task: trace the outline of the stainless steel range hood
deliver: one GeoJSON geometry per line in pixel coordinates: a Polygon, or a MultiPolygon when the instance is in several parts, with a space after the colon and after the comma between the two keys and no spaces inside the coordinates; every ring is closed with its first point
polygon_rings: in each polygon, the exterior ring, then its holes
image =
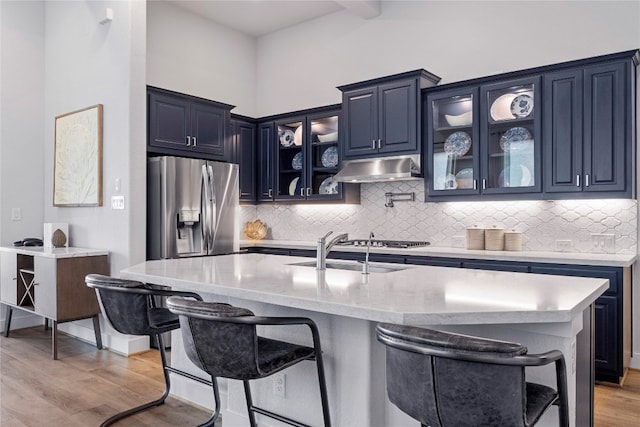
{"type": "Polygon", "coordinates": [[[409,156],[385,157],[366,159],[361,159],[342,162],[342,169],[333,177],[333,181],[342,182],[367,183],[368,182],[381,182],[397,180],[412,180],[421,179],[420,174],[420,155],[411,155],[409,156]]]}

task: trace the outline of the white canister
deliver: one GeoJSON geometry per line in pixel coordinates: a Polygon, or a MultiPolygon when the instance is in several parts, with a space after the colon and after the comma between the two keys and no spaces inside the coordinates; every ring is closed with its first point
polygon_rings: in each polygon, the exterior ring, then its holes
{"type": "Polygon", "coordinates": [[[466,228],[466,249],[473,250],[483,250],[485,247],[485,230],[477,226],[466,228]]]}
{"type": "Polygon", "coordinates": [[[514,230],[509,230],[504,233],[504,251],[522,251],[522,233],[518,232],[514,230]]]}
{"type": "Polygon", "coordinates": [[[504,250],[504,229],[494,226],[485,230],[485,250],[500,251],[504,250]]]}

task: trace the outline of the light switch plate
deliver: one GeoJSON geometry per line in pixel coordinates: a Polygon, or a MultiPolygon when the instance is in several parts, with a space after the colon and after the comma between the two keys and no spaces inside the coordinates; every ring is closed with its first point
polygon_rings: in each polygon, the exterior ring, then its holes
{"type": "Polygon", "coordinates": [[[21,208],[12,208],[11,211],[11,220],[14,221],[20,221],[21,219],[21,208]]]}
{"type": "Polygon", "coordinates": [[[615,253],[615,234],[598,234],[594,233],[591,234],[592,240],[592,245],[594,252],[615,253]]]}

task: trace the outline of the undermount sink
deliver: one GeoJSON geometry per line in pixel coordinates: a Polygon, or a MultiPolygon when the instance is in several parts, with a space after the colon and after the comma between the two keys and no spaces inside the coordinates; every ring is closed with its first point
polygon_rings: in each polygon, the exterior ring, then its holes
{"type": "MultiPolygon", "coordinates": [[[[362,263],[351,263],[341,262],[330,261],[326,262],[326,269],[337,269],[353,271],[357,271],[361,272],[363,268],[362,263]]],[[[409,268],[405,266],[402,267],[373,265],[374,264],[369,263],[369,273],[387,273],[400,271],[409,268]]],[[[307,261],[303,262],[288,264],[293,266],[316,267],[316,261],[307,261]]]]}

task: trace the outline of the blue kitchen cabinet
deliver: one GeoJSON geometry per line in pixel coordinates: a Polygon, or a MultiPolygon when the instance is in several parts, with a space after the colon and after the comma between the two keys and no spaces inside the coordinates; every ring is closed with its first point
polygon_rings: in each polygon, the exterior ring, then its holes
{"type": "Polygon", "coordinates": [[[618,267],[532,264],[531,273],[584,277],[608,278],[610,283],[609,289],[594,303],[595,318],[594,322],[595,344],[595,357],[596,379],[609,382],[619,383],[624,375],[626,367],[628,367],[631,354],[630,324],[625,325],[625,321],[630,322],[631,303],[630,286],[630,277],[625,277],[625,269],[618,267]]]}
{"type": "Polygon", "coordinates": [[[274,149],[274,123],[269,121],[260,123],[258,127],[257,154],[258,168],[257,197],[257,201],[262,202],[269,202],[274,200],[274,184],[275,180],[274,149]]]}
{"type": "Polygon", "coordinates": [[[338,87],[342,92],[342,106],[344,125],[342,133],[342,151],[344,159],[366,158],[402,154],[420,154],[422,147],[422,138],[420,125],[422,116],[420,90],[437,84],[440,78],[424,70],[416,70],[408,72],[338,87]]]}
{"type": "Polygon", "coordinates": [[[148,153],[193,157],[223,161],[229,161],[232,155],[230,143],[226,138],[226,134],[230,121],[230,111],[234,106],[149,86],[147,87],[148,101],[148,153]]]}
{"type": "Polygon", "coordinates": [[[232,115],[230,125],[230,136],[233,153],[233,158],[232,162],[239,165],[239,198],[241,202],[255,202],[256,198],[256,152],[255,148],[257,128],[255,121],[252,119],[236,115],[232,115]]]}
{"type": "Polygon", "coordinates": [[[635,120],[633,115],[635,98],[635,66],[637,55],[621,60],[549,73],[544,78],[544,121],[545,161],[545,192],[560,196],[569,195],[573,198],[613,197],[630,198],[632,193],[635,120]]]}
{"type": "Polygon", "coordinates": [[[341,117],[341,110],[339,104],[321,107],[268,117],[259,125],[258,159],[261,169],[259,175],[259,201],[271,201],[297,203],[311,202],[318,203],[360,203],[360,188],[358,184],[346,183],[335,183],[331,180],[340,168],[339,129],[341,117]]]}

